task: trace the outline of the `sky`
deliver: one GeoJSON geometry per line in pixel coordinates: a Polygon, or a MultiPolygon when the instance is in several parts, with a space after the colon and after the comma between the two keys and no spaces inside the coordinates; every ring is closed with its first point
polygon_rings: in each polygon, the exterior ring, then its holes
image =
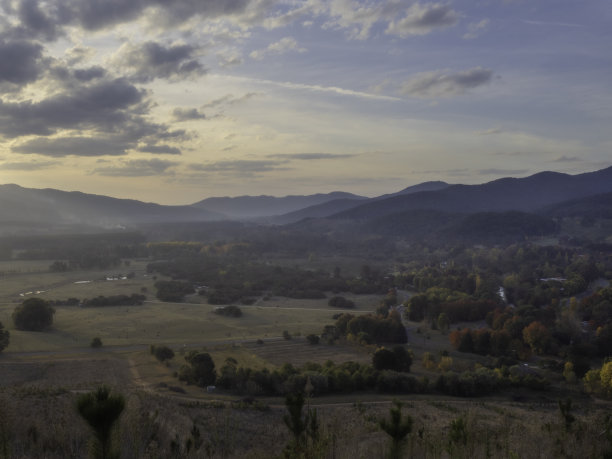
{"type": "Polygon", "coordinates": [[[612,166],[612,2],[608,0],[454,0],[441,2],[393,0],[0,0],[0,183],[15,183],[28,188],[56,188],[166,204],[189,204],[211,196],[315,194],[340,190],[366,196],[387,194],[424,181],[441,180],[451,183],[482,183],[506,176],[522,177],[546,170],[575,174],[612,166]]]}

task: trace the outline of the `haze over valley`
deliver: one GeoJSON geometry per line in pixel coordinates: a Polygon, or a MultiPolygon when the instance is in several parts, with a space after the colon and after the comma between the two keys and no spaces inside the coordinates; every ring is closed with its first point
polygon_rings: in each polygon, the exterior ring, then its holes
{"type": "Polygon", "coordinates": [[[352,459],[357,458],[612,458],[612,99],[612,6],[608,0],[462,1],[399,0],[0,0],[0,457],[9,459],[128,458],[352,459]]]}

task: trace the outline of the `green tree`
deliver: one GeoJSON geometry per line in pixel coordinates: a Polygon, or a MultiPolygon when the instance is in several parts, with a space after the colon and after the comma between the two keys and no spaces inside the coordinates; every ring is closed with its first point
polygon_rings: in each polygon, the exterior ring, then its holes
{"type": "Polygon", "coordinates": [[[194,381],[198,386],[203,387],[214,384],[216,380],[216,374],[214,362],[209,353],[198,353],[194,351],[189,354],[186,358],[187,362],[191,365],[191,375],[194,381]]]}
{"type": "Polygon", "coordinates": [[[103,344],[101,338],[97,337],[94,337],[91,342],[90,345],[92,348],[98,348],[102,347],[103,344]]]}
{"type": "Polygon", "coordinates": [[[91,450],[91,457],[95,459],[103,459],[118,458],[119,454],[112,449],[112,436],[113,428],[124,409],[125,405],[125,400],[123,396],[119,394],[111,394],[110,389],[105,386],[101,386],[96,391],[80,395],[77,400],[77,409],[79,413],[86,421],[92,429],[94,433],[94,439],[91,450]]]}
{"type": "Polygon", "coordinates": [[[10,335],[8,330],[4,330],[3,325],[0,321],[0,352],[7,347],[9,343],[9,339],[10,335]]]}
{"type": "Polygon", "coordinates": [[[315,453],[315,449],[319,440],[319,422],[316,410],[308,410],[303,414],[303,408],[305,400],[301,392],[291,393],[286,396],[285,403],[287,411],[283,418],[285,424],[291,433],[293,438],[284,451],[285,458],[309,458],[320,457],[315,453]]]}
{"type": "Polygon", "coordinates": [[[16,328],[20,330],[33,331],[42,331],[48,328],[52,325],[55,311],[49,304],[48,302],[40,298],[33,297],[23,301],[21,305],[16,307],[12,315],[13,320],[16,328]]]}
{"type": "Polygon", "coordinates": [[[157,360],[161,362],[172,359],[175,355],[173,350],[170,348],[166,346],[155,346],[153,352],[157,360]]]}
{"type": "Polygon", "coordinates": [[[402,417],[402,404],[399,400],[394,400],[393,405],[390,410],[390,420],[382,419],[379,423],[381,429],[391,437],[391,445],[388,456],[391,459],[398,459],[402,457],[402,454],[406,440],[406,436],[411,432],[413,421],[410,416],[402,417]]]}

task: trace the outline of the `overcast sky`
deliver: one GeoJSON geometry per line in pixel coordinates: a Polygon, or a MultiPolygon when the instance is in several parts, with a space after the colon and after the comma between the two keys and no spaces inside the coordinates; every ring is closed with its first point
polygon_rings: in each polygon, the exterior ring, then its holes
{"type": "Polygon", "coordinates": [[[187,204],[212,196],[307,194],[340,190],[370,196],[393,192],[424,181],[443,180],[452,183],[481,183],[505,176],[526,176],[546,169],[576,174],[612,165],[612,4],[611,0],[472,0],[440,2],[392,0],[0,0],[0,182],[38,188],[48,187],[172,204],[187,204]]]}

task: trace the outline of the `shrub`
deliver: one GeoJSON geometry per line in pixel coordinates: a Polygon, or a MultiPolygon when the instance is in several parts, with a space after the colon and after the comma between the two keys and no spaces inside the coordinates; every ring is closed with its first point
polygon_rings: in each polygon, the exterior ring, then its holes
{"type": "Polygon", "coordinates": [[[344,297],[340,296],[334,296],[328,301],[328,305],[331,307],[347,309],[351,309],[355,308],[355,304],[353,301],[349,300],[344,297]]]}
{"type": "Polygon", "coordinates": [[[160,361],[161,362],[172,359],[175,355],[173,350],[170,348],[166,346],[156,346],[154,349],[153,354],[155,355],[156,359],[160,361]]]}
{"type": "Polygon", "coordinates": [[[101,339],[98,337],[94,337],[91,342],[90,345],[92,348],[98,348],[102,347],[103,344],[101,339]]]}
{"type": "Polygon", "coordinates": [[[8,331],[3,329],[3,325],[0,321],[0,352],[9,345],[9,338],[10,336],[8,331]]]}

